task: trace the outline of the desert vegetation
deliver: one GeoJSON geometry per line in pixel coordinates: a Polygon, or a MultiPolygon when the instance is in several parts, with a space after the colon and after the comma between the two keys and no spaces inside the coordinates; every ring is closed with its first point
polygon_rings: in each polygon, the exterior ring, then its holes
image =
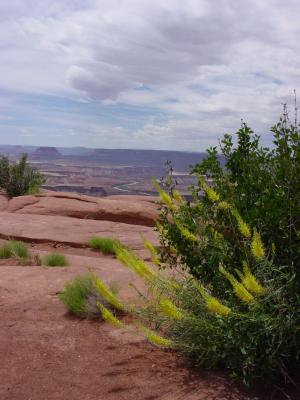
{"type": "Polygon", "coordinates": [[[68,260],[64,254],[56,253],[49,253],[42,257],[38,254],[33,254],[29,251],[28,246],[24,242],[12,239],[9,239],[0,246],[0,260],[15,259],[17,264],[26,265],[44,266],[55,267],[59,266],[60,267],[68,266],[69,264],[68,260]]]}
{"type": "MultiPolygon", "coordinates": [[[[67,284],[59,295],[60,299],[70,313],[80,317],[95,318],[102,318],[101,307],[104,306],[110,310],[110,312],[115,312],[116,310],[113,305],[110,304],[101,293],[101,288],[103,288],[103,284],[95,274],[91,273],[74,278],[74,280],[67,284]]],[[[118,293],[118,287],[114,284],[110,284],[107,290],[115,295],[118,293]]]]}
{"type": "Polygon", "coordinates": [[[27,155],[23,154],[19,161],[11,164],[7,157],[0,157],[0,188],[8,197],[12,197],[19,196],[27,194],[33,194],[37,193],[40,189],[41,185],[45,182],[45,180],[41,173],[37,170],[29,165],[27,159],[27,155]]]}
{"type": "Polygon", "coordinates": [[[30,254],[27,247],[24,242],[13,240],[9,240],[9,241],[5,243],[0,246],[0,259],[4,259],[15,258],[19,260],[26,260],[30,258],[30,254]]]}
{"type": "Polygon", "coordinates": [[[102,252],[104,254],[115,254],[116,250],[120,244],[120,243],[117,239],[106,237],[101,237],[95,236],[90,239],[88,243],[89,247],[90,247],[95,250],[102,252]]]}
{"type": "MultiPolygon", "coordinates": [[[[141,301],[135,306],[124,304],[103,282],[96,288],[107,302],[117,309],[130,314],[134,317],[134,325],[153,343],[159,346],[175,348],[186,356],[196,365],[225,368],[231,376],[249,385],[256,381],[294,383],[294,376],[299,370],[300,346],[299,328],[300,322],[300,269],[300,134],[297,123],[290,123],[286,112],[272,130],[274,137],[272,148],[262,147],[259,137],[244,123],[235,136],[226,135],[221,142],[221,151],[226,161],[225,170],[219,165],[216,148],[209,149],[207,159],[192,169],[199,183],[190,189],[194,201],[186,201],[177,190],[170,174],[159,184],[154,182],[161,199],[160,221],[157,225],[161,246],[159,250],[145,239],[145,247],[150,251],[153,263],[158,267],[152,268],[127,248],[120,245],[111,247],[118,259],[142,278],[147,285],[149,290],[141,295],[141,301]]],[[[127,326],[102,303],[99,308],[104,318],[116,326],[127,326]]]]}
{"type": "Polygon", "coordinates": [[[64,267],[69,265],[69,263],[67,259],[64,254],[58,253],[50,253],[45,256],[43,261],[43,265],[50,267],[64,267]]]}

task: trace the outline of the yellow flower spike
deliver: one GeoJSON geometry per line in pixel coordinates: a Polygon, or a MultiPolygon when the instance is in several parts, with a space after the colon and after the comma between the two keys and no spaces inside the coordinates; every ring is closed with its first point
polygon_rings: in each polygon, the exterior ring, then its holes
{"type": "Polygon", "coordinates": [[[206,299],[206,305],[209,310],[219,315],[227,317],[231,312],[231,310],[229,307],[225,306],[216,298],[212,296],[208,295],[208,296],[206,299]]]}
{"type": "Polygon", "coordinates": [[[237,297],[238,297],[243,301],[247,303],[253,301],[254,297],[248,291],[244,286],[243,284],[236,281],[235,285],[234,283],[233,285],[233,289],[237,297]]]}
{"type": "Polygon", "coordinates": [[[179,203],[183,203],[184,201],[184,200],[180,192],[176,190],[174,190],[173,193],[173,197],[175,200],[176,201],[179,203]]]}
{"type": "Polygon", "coordinates": [[[168,299],[164,299],[160,301],[159,306],[160,309],[166,316],[176,320],[182,320],[184,317],[184,312],[181,310],[176,306],[169,300],[168,299]]]}
{"type": "Polygon", "coordinates": [[[245,287],[242,283],[238,282],[236,278],[230,273],[225,270],[224,267],[220,266],[219,269],[222,274],[228,279],[232,286],[234,292],[239,299],[246,303],[248,303],[254,300],[254,298],[252,295],[245,287]]]}
{"type": "Polygon", "coordinates": [[[184,237],[188,240],[195,242],[199,241],[198,240],[198,238],[186,228],[181,226],[180,228],[179,226],[180,231],[184,237]]]}
{"type": "Polygon", "coordinates": [[[165,203],[169,208],[173,209],[177,209],[176,208],[173,202],[171,197],[170,196],[170,195],[163,191],[160,193],[160,197],[164,204],[165,203]]]}
{"type": "Polygon", "coordinates": [[[177,227],[180,231],[182,235],[184,238],[193,242],[198,242],[198,238],[191,232],[185,227],[181,225],[178,221],[174,220],[176,221],[174,221],[177,227]]]}
{"type": "Polygon", "coordinates": [[[243,285],[251,292],[255,294],[261,294],[265,292],[265,289],[261,286],[257,280],[254,275],[250,274],[250,275],[245,276],[242,281],[243,285]]]}
{"type": "Polygon", "coordinates": [[[214,313],[215,313],[222,316],[227,316],[231,313],[231,309],[228,307],[224,305],[215,297],[209,294],[204,287],[203,287],[197,283],[196,284],[196,285],[200,293],[205,301],[206,305],[207,308],[214,313]]]}
{"type": "Polygon", "coordinates": [[[109,303],[116,308],[123,311],[125,307],[112,291],[111,291],[107,285],[96,276],[94,277],[95,281],[95,285],[97,290],[102,297],[109,303]]]}
{"type": "Polygon", "coordinates": [[[251,231],[249,226],[244,221],[236,209],[231,209],[231,212],[232,214],[236,219],[240,233],[247,239],[251,237],[251,231]]]}
{"type": "Polygon", "coordinates": [[[242,272],[237,269],[235,269],[236,272],[240,279],[243,280],[244,278],[244,274],[243,276],[242,272]]]}
{"type": "Polygon", "coordinates": [[[251,292],[255,294],[261,294],[265,292],[265,288],[259,283],[257,279],[251,272],[247,263],[244,260],[243,265],[243,267],[244,275],[242,279],[242,282],[245,287],[251,292]]]}
{"type": "Polygon", "coordinates": [[[157,346],[166,348],[170,348],[174,347],[174,343],[169,339],[163,337],[157,334],[156,332],[149,329],[140,324],[138,324],[138,325],[140,329],[144,334],[146,338],[147,338],[149,342],[157,346]]]}
{"type": "Polygon", "coordinates": [[[143,237],[143,235],[141,235],[142,238],[144,243],[144,247],[150,252],[152,261],[155,265],[159,266],[160,265],[160,261],[159,260],[157,251],[151,242],[143,237]]]}
{"type": "Polygon", "coordinates": [[[225,210],[230,209],[230,204],[228,202],[224,201],[220,201],[218,205],[219,208],[225,210]]]}
{"type": "Polygon", "coordinates": [[[167,234],[167,230],[158,222],[156,222],[156,227],[161,236],[165,236],[167,234]]]}
{"type": "Polygon", "coordinates": [[[144,261],[136,257],[130,250],[124,248],[120,248],[116,253],[117,259],[127,266],[134,272],[142,278],[148,281],[151,281],[158,276],[157,275],[154,271],[153,272],[150,268],[144,261]]]}
{"type": "Polygon", "coordinates": [[[176,208],[172,200],[171,196],[162,189],[158,183],[154,178],[150,179],[152,180],[153,185],[159,194],[162,201],[164,203],[170,208],[172,209],[176,209],[176,208]]]}
{"type": "Polygon", "coordinates": [[[156,179],[152,177],[151,180],[154,187],[157,191],[159,193],[161,193],[163,191],[161,187],[158,183],[156,179]]]}
{"type": "Polygon", "coordinates": [[[105,307],[100,303],[98,301],[97,305],[102,314],[103,319],[115,327],[119,328],[124,326],[124,324],[117,318],[105,307]]]}
{"type": "Polygon", "coordinates": [[[203,189],[207,195],[209,199],[213,202],[218,202],[220,201],[220,197],[218,193],[207,184],[203,178],[200,178],[199,180],[203,189]]]}
{"type": "Polygon", "coordinates": [[[253,236],[251,244],[251,250],[254,257],[258,260],[260,260],[264,258],[265,256],[265,251],[264,246],[261,239],[260,234],[256,231],[258,230],[254,229],[253,236]]]}
{"type": "Polygon", "coordinates": [[[242,235],[246,238],[250,238],[251,234],[251,232],[249,226],[241,219],[240,219],[236,222],[238,222],[239,229],[242,235]]]}
{"type": "Polygon", "coordinates": [[[248,263],[245,261],[242,262],[243,267],[243,271],[246,276],[249,272],[250,274],[250,269],[248,263]]]}

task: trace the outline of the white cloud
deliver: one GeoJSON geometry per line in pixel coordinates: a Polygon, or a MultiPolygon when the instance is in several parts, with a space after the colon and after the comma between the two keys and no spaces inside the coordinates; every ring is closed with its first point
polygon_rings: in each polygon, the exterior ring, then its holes
{"type": "MultiPolygon", "coordinates": [[[[145,118],[137,129],[122,128],[130,143],[138,147],[151,145],[150,137],[160,137],[164,146],[173,146],[172,139],[180,146],[189,149],[215,139],[225,131],[236,128],[241,116],[260,128],[272,123],[280,109],[280,105],[294,89],[300,87],[299,55],[300,50],[298,17],[300,13],[300,2],[295,0],[280,1],[276,0],[215,0],[164,0],[157,2],[150,0],[94,0],[86,1],[46,0],[42,2],[13,0],[0,5],[0,37],[1,59],[6,61],[0,64],[0,89],[19,92],[63,96],[83,101],[91,101],[114,105],[120,104],[154,110],[165,115],[164,122],[157,123],[145,118]]],[[[120,131],[112,124],[110,134],[117,140],[120,131]]]]}

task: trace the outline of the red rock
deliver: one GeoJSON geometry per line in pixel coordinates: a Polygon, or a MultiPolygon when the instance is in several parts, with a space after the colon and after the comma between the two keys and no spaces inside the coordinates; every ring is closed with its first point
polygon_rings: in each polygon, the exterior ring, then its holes
{"type": "Polygon", "coordinates": [[[152,198],[148,201],[146,196],[138,197],[140,196],[119,196],[116,198],[99,198],[69,193],[64,193],[49,192],[35,196],[22,196],[11,199],[6,211],[22,214],[57,215],[83,219],[90,219],[120,222],[135,225],[154,226],[158,215],[157,207],[152,198]]]}
{"type": "Polygon", "coordinates": [[[0,212],[0,237],[4,238],[10,237],[29,242],[51,242],[64,243],[74,247],[80,247],[86,244],[92,236],[109,237],[117,238],[126,245],[135,250],[143,250],[143,244],[140,235],[142,234],[154,243],[157,243],[156,234],[153,230],[153,228],[139,225],[132,225],[118,222],[93,220],[87,219],[86,220],[75,218],[60,216],[40,215],[5,212],[0,212]]]}
{"type": "Polygon", "coordinates": [[[154,196],[138,195],[109,195],[111,196],[107,196],[106,198],[114,200],[120,200],[137,201],[141,201],[151,203],[157,203],[159,199],[158,196],[154,196]]]}
{"type": "Polygon", "coordinates": [[[6,210],[6,209],[8,205],[8,200],[6,196],[2,195],[0,195],[0,211],[2,211],[6,210]]]}
{"type": "Polygon", "coordinates": [[[36,203],[38,203],[39,199],[36,197],[32,195],[27,195],[25,196],[21,196],[15,197],[10,200],[9,201],[7,208],[7,211],[12,212],[22,212],[20,211],[26,208],[26,207],[36,203]]]}

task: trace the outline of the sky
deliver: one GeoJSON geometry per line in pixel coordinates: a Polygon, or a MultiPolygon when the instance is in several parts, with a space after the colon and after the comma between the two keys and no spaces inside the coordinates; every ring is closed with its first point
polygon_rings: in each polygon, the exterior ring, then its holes
{"type": "Polygon", "coordinates": [[[59,0],[10,0],[0,2],[0,144],[60,146],[81,146],[97,148],[126,148],[201,151],[214,144],[226,133],[234,133],[244,120],[261,136],[265,144],[271,143],[272,138],[269,129],[279,118],[283,103],[288,102],[292,114],[294,88],[300,92],[300,0],[59,0]]]}

